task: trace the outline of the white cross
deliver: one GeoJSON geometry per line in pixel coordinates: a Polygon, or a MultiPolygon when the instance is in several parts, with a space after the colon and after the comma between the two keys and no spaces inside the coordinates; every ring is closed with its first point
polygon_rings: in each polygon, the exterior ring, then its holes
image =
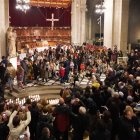
{"type": "Polygon", "coordinates": [[[46,21],[51,21],[51,28],[53,31],[54,26],[54,22],[57,21],[59,21],[59,19],[54,19],[54,14],[52,12],[52,18],[50,19],[46,19],[46,21]]]}

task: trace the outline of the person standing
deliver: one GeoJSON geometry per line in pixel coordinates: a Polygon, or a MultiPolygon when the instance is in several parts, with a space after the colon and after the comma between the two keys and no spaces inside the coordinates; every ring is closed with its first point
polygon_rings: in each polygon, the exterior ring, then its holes
{"type": "Polygon", "coordinates": [[[54,110],[54,118],[55,116],[54,125],[56,137],[57,140],[68,140],[68,132],[70,125],[70,118],[69,114],[70,114],[68,106],[66,105],[63,98],[60,98],[59,101],[59,106],[58,104],[54,110]]]}
{"type": "Polygon", "coordinates": [[[20,66],[22,65],[18,65],[17,68],[17,77],[18,87],[22,87],[20,88],[24,89],[23,83],[24,73],[24,69],[20,66]]]}
{"type": "Polygon", "coordinates": [[[7,74],[5,74],[6,82],[7,82],[10,89],[10,92],[14,91],[13,90],[13,81],[16,75],[16,71],[12,64],[10,63],[8,63],[7,68],[5,73],[7,74]]]}
{"type": "Polygon", "coordinates": [[[25,58],[21,61],[21,65],[24,70],[23,84],[26,85],[27,83],[26,84],[27,80],[26,82],[28,70],[28,62],[27,58],[25,58]]]}
{"type": "Polygon", "coordinates": [[[63,83],[65,82],[64,78],[65,74],[65,68],[63,66],[63,64],[62,64],[59,71],[60,78],[60,82],[63,83]]]}
{"type": "Polygon", "coordinates": [[[87,129],[89,125],[89,119],[86,113],[86,108],[82,106],[80,107],[79,108],[79,113],[77,114],[72,114],[72,121],[74,125],[73,127],[74,131],[73,132],[73,136],[72,140],[83,140],[84,134],[84,133],[87,129]]]}
{"type": "Polygon", "coordinates": [[[39,65],[38,64],[38,60],[35,60],[33,63],[33,68],[34,80],[38,80],[38,77],[40,73],[39,65]]]}
{"type": "Polygon", "coordinates": [[[136,131],[134,126],[133,119],[134,115],[133,112],[127,109],[124,111],[124,116],[120,119],[119,126],[119,130],[118,128],[119,132],[119,140],[135,140],[136,135],[136,131]]]}
{"type": "Polygon", "coordinates": [[[5,81],[5,77],[4,77],[6,69],[1,61],[0,66],[0,95],[3,99],[4,97],[4,93],[5,81]]]}

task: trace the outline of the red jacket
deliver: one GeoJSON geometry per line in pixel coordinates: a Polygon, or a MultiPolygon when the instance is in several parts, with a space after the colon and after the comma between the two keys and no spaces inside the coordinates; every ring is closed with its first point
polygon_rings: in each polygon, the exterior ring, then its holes
{"type": "Polygon", "coordinates": [[[70,123],[69,116],[67,114],[63,114],[59,113],[61,114],[58,113],[55,117],[56,117],[54,122],[54,126],[61,132],[63,132],[69,129],[70,123]]]}
{"type": "Polygon", "coordinates": [[[65,73],[65,68],[63,67],[61,67],[59,71],[60,77],[64,77],[65,73]]]}
{"type": "Polygon", "coordinates": [[[85,69],[85,66],[82,62],[80,65],[80,69],[83,70],[85,69]]]}

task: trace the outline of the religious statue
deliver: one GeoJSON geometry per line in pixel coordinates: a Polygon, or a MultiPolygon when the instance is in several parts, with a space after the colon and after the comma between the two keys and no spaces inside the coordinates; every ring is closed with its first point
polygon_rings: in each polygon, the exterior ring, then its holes
{"type": "Polygon", "coordinates": [[[11,28],[8,28],[7,33],[7,52],[10,57],[15,57],[16,55],[16,37],[17,39],[16,31],[13,31],[13,28],[9,27],[11,28]]]}

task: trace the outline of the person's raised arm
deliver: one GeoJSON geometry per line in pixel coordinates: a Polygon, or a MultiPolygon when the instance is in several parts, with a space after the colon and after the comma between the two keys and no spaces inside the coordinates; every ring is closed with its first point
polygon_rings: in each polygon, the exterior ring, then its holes
{"type": "Polygon", "coordinates": [[[31,120],[31,114],[28,108],[29,107],[26,107],[27,117],[26,121],[25,122],[26,127],[30,122],[31,120]]]}
{"type": "Polygon", "coordinates": [[[9,119],[8,125],[7,125],[10,129],[12,126],[12,122],[14,117],[17,115],[18,111],[16,109],[11,115],[9,119]]]}

